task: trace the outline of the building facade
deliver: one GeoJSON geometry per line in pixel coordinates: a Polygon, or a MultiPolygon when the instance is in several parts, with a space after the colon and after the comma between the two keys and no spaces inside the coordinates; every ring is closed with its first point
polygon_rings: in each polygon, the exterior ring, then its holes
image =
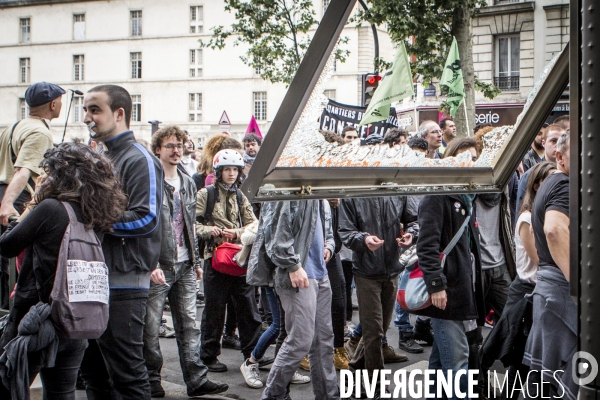
{"type": "MultiPolygon", "coordinates": [[[[480,9],[477,16],[473,21],[473,58],[475,75],[483,82],[495,84],[502,92],[493,100],[485,98],[482,93],[476,92],[476,123],[491,123],[495,125],[503,125],[514,124],[531,90],[549,61],[565,47],[569,39],[569,2],[565,0],[539,0],[533,1],[511,0],[488,0],[488,6],[480,9]]],[[[436,83],[434,90],[417,85],[417,101],[407,100],[402,104],[403,111],[400,118],[411,118],[411,109],[416,104],[419,109],[419,120],[435,118],[438,105],[446,98],[440,95],[439,87],[436,83]]],[[[569,113],[567,92],[555,107],[555,114],[569,113]]]]}
{"type": "MultiPolygon", "coordinates": [[[[209,28],[220,25],[227,26],[234,22],[234,15],[225,11],[223,0],[176,0],[167,2],[158,0],[91,0],[85,1],[63,0],[0,0],[0,23],[3,33],[0,37],[0,127],[8,126],[28,113],[23,93],[32,82],[47,81],[84,92],[97,85],[110,83],[123,86],[131,93],[133,102],[132,129],[142,138],[149,139],[151,132],[150,120],[161,120],[161,125],[176,124],[187,130],[200,145],[208,136],[221,131],[220,120],[225,110],[230,122],[232,136],[241,138],[253,114],[257,120],[262,132],[266,133],[286,93],[286,85],[267,82],[239,59],[245,52],[244,46],[233,46],[233,39],[229,40],[223,50],[200,48],[198,39],[209,40],[211,32],[209,28]]],[[[359,104],[361,99],[362,75],[373,70],[373,41],[370,28],[348,25],[342,34],[350,39],[343,48],[351,51],[346,63],[336,63],[336,71],[330,80],[325,95],[342,103],[359,104]]],[[[65,140],[88,137],[83,121],[82,97],[74,96],[65,140]]],[[[55,141],[60,141],[71,95],[63,98],[63,110],[59,119],[51,121],[55,141]]],[[[393,47],[385,31],[379,31],[380,55],[392,58],[393,47]]],[[[315,17],[318,21],[328,5],[329,0],[314,0],[315,17]]]]}

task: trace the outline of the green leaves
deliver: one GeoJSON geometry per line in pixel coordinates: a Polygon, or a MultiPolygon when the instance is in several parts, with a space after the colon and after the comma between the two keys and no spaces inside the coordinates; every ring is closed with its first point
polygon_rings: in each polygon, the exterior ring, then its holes
{"type": "MultiPolygon", "coordinates": [[[[311,37],[310,30],[318,25],[312,5],[312,0],[225,0],[225,10],[234,13],[235,21],[229,28],[218,26],[211,28],[212,36],[208,42],[199,41],[201,47],[221,50],[225,47],[226,39],[235,38],[233,45],[247,45],[248,49],[241,59],[246,65],[260,72],[260,77],[273,83],[280,82],[290,84],[310,43],[311,37]]],[[[344,62],[349,54],[348,50],[337,49],[335,56],[338,61],[344,62]]],[[[337,44],[347,44],[348,38],[341,38],[337,44]]]]}
{"type": "Polygon", "coordinates": [[[487,6],[487,0],[368,0],[369,11],[360,10],[354,21],[378,25],[386,25],[388,32],[393,42],[405,41],[408,54],[413,56],[417,59],[411,65],[413,75],[418,76],[423,79],[423,85],[428,86],[433,78],[439,79],[443,71],[446,56],[452,42],[452,17],[454,10],[466,5],[472,10],[473,16],[476,11],[476,7],[487,6]]]}

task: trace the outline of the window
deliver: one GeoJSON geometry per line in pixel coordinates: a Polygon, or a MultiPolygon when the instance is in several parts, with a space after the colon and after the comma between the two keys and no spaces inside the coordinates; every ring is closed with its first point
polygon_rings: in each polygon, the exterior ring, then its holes
{"type": "Polygon", "coordinates": [[[83,101],[84,97],[82,96],[75,96],[73,99],[73,117],[72,122],[74,123],[78,123],[83,122],[83,101]]]}
{"type": "Polygon", "coordinates": [[[260,76],[261,74],[261,69],[259,67],[255,67],[254,70],[254,75],[260,76]]]}
{"type": "Polygon", "coordinates": [[[326,11],[331,1],[332,0],[323,0],[323,13],[324,15],[326,11]]]}
{"type": "Polygon", "coordinates": [[[497,38],[496,53],[496,70],[495,85],[502,90],[519,90],[520,62],[520,36],[505,36],[497,38]]]}
{"type": "Polygon", "coordinates": [[[256,119],[261,120],[267,120],[267,92],[254,92],[253,95],[254,111],[254,115],[256,119]]]}
{"type": "Polygon", "coordinates": [[[202,122],[202,93],[189,93],[189,122],[202,122]]]}
{"type": "Polygon", "coordinates": [[[334,100],[336,99],[336,91],[335,89],[331,90],[331,89],[329,90],[325,90],[323,95],[329,99],[334,100]]]}
{"type": "Polygon", "coordinates": [[[131,36],[141,36],[142,34],[142,12],[143,11],[140,10],[136,11],[132,11],[130,12],[131,16],[131,36]]]}
{"type": "Polygon", "coordinates": [[[133,52],[135,53],[130,53],[131,59],[131,78],[134,79],[141,79],[142,77],[142,61],[141,52],[133,52]]]}
{"type": "Polygon", "coordinates": [[[83,81],[84,79],[84,55],[74,55],[73,57],[74,71],[74,76],[73,80],[78,81],[83,81]]]}
{"type": "Polygon", "coordinates": [[[198,77],[202,77],[203,52],[202,49],[191,49],[190,52],[190,62],[189,75],[191,78],[198,77]]]}
{"type": "Polygon", "coordinates": [[[29,43],[30,41],[30,18],[21,18],[20,21],[20,42],[23,43],[29,43]]]}
{"type": "Polygon", "coordinates": [[[24,98],[20,98],[19,101],[19,112],[18,119],[20,120],[26,118],[29,114],[29,107],[24,98]]]}
{"type": "Polygon", "coordinates": [[[190,33],[194,34],[198,33],[203,33],[203,6],[190,6],[190,33]]]}
{"type": "Polygon", "coordinates": [[[73,39],[77,41],[80,41],[85,39],[85,14],[74,14],[73,17],[73,39]]]}
{"type": "Polygon", "coordinates": [[[132,100],[132,111],[131,120],[136,122],[140,122],[141,120],[141,95],[133,95],[131,96],[132,100]]]}
{"type": "Polygon", "coordinates": [[[20,75],[19,79],[20,83],[29,83],[30,81],[30,58],[20,58],[19,63],[20,61],[20,75]]]}

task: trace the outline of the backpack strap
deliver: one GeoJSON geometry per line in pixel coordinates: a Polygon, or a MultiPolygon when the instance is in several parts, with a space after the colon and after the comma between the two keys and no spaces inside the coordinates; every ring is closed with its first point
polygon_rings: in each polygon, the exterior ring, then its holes
{"type": "Polygon", "coordinates": [[[242,193],[240,189],[238,188],[236,192],[236,196],[238,208],[238,216],[240,227],[240,228],[243,227],[242,216],[241,217],[242,211],[242,203],[243,205],[242,193]]]}
{"type": "Polygon", "coordinates": [[[70,224],[77,222],[77,218],[73,209],[71,205],[67,202],[64,201],[60,203],[62,203],[68,213],[70,222],[70,224]]]}
{"type": "Polygon", "coordinates": [[[12,127],[9,138],[9,147],[11,155],[11,159],[13,164],[14,165],[17,159],[17,157],[16,153],[15,153],[12,145],[13,135],[14,131],[16,127],[21,121],[17,121],[12,127]]]}
{"type": "Polygon", "coordinates": [[[441,265],[443,269],[445,262],[447,256],[452,250],[455,246],[462,235],[470,220],[471,215],[468,215],[461,226],[452,239],[448,244],[441,254],[441,265]]]}

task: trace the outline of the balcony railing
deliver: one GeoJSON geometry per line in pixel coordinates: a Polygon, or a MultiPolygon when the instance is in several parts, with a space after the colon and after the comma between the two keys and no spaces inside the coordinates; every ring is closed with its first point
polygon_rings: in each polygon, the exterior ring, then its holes
{"type": "Polygon", "coordinates": [[[503,91],[514,91],[519,90],[520,80],[520,76],[505,76],[501,77],[494,77],[494,83],[496,87],[503,91]]]}
{"type": "Polygon", "coordinates": [[[517,3],[523,1],[521,0],[494,0],[494,5],[499,5],[513,3],[517,3]]]}

